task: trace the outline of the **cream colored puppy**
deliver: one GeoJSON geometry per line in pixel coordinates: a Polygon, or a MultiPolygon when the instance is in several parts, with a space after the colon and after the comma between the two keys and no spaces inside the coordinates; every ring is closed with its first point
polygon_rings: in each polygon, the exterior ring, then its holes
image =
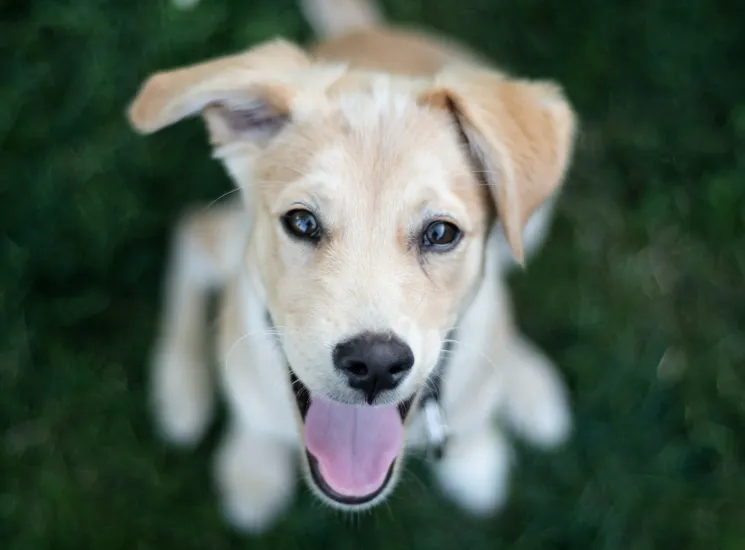
{"type": "Polygon", "coordinates": [[[176,443],[196,443],[207,427],[214,400],[205,338],[205,301],[211,288],[221,289],[218,379],[230,405],[230,424],[216,457],[215,471],[225,513],[236,527],[255,532],[268,528],[290,502],[299,468],[314,492],[329,505],[350,511],[375,505],[392,493],[408,450],[434,448],[442,453],[432,466],[444,491],[470,512],[482,514],[496,509],[506,498],[510,458],[505,426],[543,447],[560,444],[570,431],[570,414],[563,385],[552,364],[515,330],[502,277],[505,267],[523,260],[542,240],[553,197],[560,186],[571,156],[576,122],[571,108],[555,84],[514,79],[492,69],[464,48],[411,30],[384,29],[374,6],[354,0],[307,0],[302,6],[324,41],[309,52],[284,40],[271,40],[239,54],[153,75],[140,90],[128,113],[137,130],[148,134],[193,115],[204,117],[214,151],[241,191],[242,200],[188,215],[177,229],[162,328],[153,365],[153,392],[156,416],[163,435],[176,443]]]}

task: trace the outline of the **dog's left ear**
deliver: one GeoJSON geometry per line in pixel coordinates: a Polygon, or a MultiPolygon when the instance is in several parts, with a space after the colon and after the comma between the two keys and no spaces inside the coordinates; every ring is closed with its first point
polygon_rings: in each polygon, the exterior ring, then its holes
{"type": "Polygon", "coordinates": [[[473,156],[481,164],[509,244],[518,263],[524,263],[523,230],[532,213],[552,195],[561,184],[572,154],[576,127],[576,119],[572,109],[558,86],[552,83],[510,79],[499,73],[485,70],[449,69],[436,76],[435,85],[420,97],[420,103],[452,111],[456,117],[473,156]]]}
{"type": "Polygon", "coordinates": [[[127,112],[130,123],[138,132],[150,134],[192,115],[203,115],[213,144],[222,145],[236,139],[263,140],[277,132],[290,117],[291,104],[297,92],[293,76],[311,66],[311,58],[295,44],[277,38],[258,45],[242,53],[210,60],[198,64],[153,74],[141,87],[127,112]]]}

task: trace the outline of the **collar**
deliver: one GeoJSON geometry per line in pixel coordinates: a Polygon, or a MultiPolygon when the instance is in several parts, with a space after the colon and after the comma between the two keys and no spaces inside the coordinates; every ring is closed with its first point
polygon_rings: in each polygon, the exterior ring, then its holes
{"type": "Polygon", "coordinates": [[[449,438],[448,428],[441,402],[441,389],[444,373],[450,361],[455,341],[456,329],[454,328],[448,332],[440,353],[438,362],[424,389],[418,405],[422,413],[427,437],[427,454],[430,459],[436,461],[442,458],[449,438]]]}

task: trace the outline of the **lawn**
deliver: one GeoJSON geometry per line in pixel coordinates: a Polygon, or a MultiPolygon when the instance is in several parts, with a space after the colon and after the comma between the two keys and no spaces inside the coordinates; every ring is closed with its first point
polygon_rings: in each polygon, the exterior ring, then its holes
{"type": "Polygon", "coordinates": [[[520,447],[513,495],[503,513],[486,521],[467,518],[434,491],[426,469],[416,463],[392,500],[373,513],[348,518],[324,509],[301,487],[295,506],[275,530],[258,539],[243,538],[227,529],[219,514],[209,472],[214,435],[193,453],[174,450],[155,438],[145,404],[146,359],[156,322],[164,253],[170,227],[185,205],[217,197],[231,188],[226,176],[208,154],[204,132],[197,121],[184,122],[146,140],[131,133],[123,111],[144,77],[155,70],[231,52],[279,34],[301,41],[311,37],[292,0],[206,0],[193,12],[179,12],[164,0],[0,1],[0,44],[3,48],[0,104],[0,546],[6,550],[67,549],[440,549],[673,549],[740,550],[745,548],[745,57],[745,15],[736,4],[711,0],[625,1],[388,0],[385,4],[392,20],[430,25],[467,41],[513,72],[561,81],[583,120],[580,143],[549,243],[527,270],[511,278],[521,326],[554,357],[570,383],[577,427],[570,445],[558,452],[540,453],[520,447]]]}

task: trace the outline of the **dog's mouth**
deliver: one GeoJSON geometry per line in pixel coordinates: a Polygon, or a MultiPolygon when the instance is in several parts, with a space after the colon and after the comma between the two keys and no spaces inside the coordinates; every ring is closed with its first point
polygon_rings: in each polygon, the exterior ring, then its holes
{"type": "Polygon", "coordinates": [[[392,480],[394,468],[403,448],[404,436],[404,424],[415,397],[400,403],[380,406],[350,405],[337,402],[313,393],[290,371],[293,390],[303,423],[303,433],[306,447],[305,451],[311,478],[317,489],[333,502],[347,506],[358,506],[369,504],[384,492],[392,480]]]}

